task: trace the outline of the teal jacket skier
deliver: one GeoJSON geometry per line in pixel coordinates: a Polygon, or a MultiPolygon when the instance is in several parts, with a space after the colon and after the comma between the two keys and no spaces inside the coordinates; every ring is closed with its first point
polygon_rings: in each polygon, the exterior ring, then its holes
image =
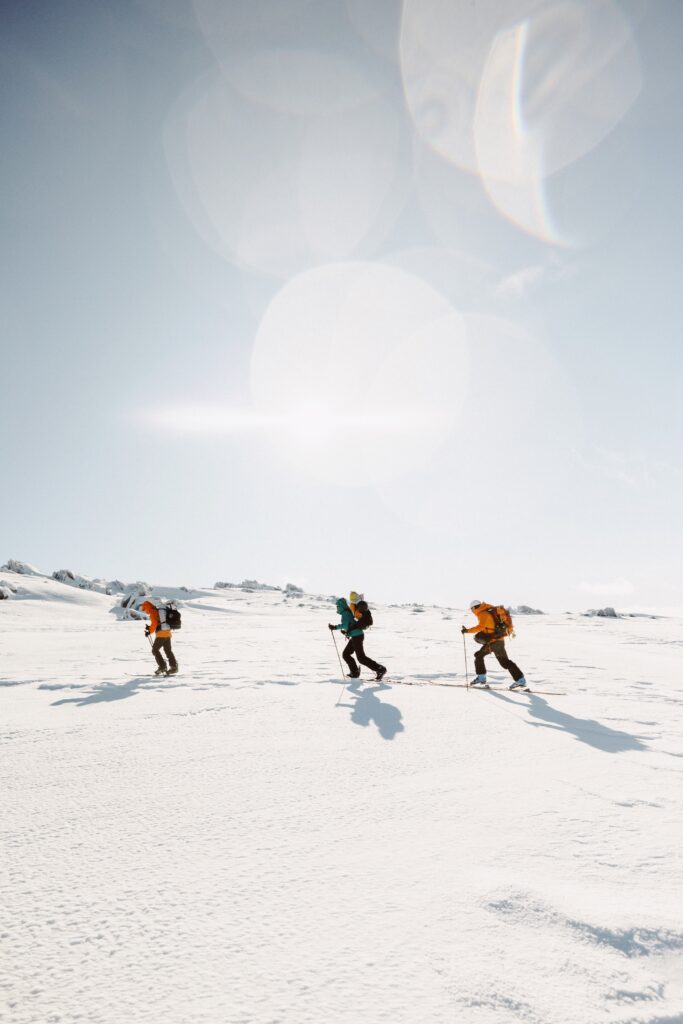
{"type": "Polygon", "coordinates": [[[330,629],[335,630],[340,630],[348,637],[364,636],[364,632],[355,625],[355,617],[345,598],[339,598],[336,603],[336,608],[337,612],[341,617],[341,623],[336,625],[330,625],[330,629]]]}
{"type": "Polygon", "coordinates": [[[345,598],[339,598],[336,603],[336,609],[341,618],[341,622],[337,625],[329,624],[330,631],[341,630],[344,635],[348,637],[348,642],[343,650],[342,655],[349,669],[349,673],[352,678],[358,678],[360,674],[360,668],[358,663],[367,667],[376,674],[376,680],[380,681],[386,673],[386,668],[367,657],[364,651],[364,632],[356,623],[355,617],[345,598]]]}

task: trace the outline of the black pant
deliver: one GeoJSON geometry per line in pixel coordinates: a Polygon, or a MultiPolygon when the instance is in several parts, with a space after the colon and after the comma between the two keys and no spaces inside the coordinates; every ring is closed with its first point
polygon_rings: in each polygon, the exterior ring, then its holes
{"type": "Polygon", "coordinates": [[[168,669],[164,660],[163,653],[167,657],[170,669],[177,669],[177,662],[172,650],[170,637],[159,637],[157,636],[153,642],[152,651],[159,667],[165,671],[168,669]]]}
{"type": "Polygon", "coordinates": [[[353,657],[354,653],[360,665],[366,666],[374,672],[378,673],[384,668],[367,656],[364,651],[364,638],[362,635],[349,638],[348,642],[343,651],[342,655],[349,668],[351,677],[358,677],[360,674],[360,669],[353,657]]]}
{"type": "Polygon", "coordinates": [[[502,668],[507,669],[512,676],[515,682],[523,677],[523,673],[516,664],[509,659],[505,647],[504,639],[499,639],[488,642],[475,652],[474,661],[475,669],[478,675],[486,675],[486,670],[484,658],[491,653],[495,656],[502,668]]]}

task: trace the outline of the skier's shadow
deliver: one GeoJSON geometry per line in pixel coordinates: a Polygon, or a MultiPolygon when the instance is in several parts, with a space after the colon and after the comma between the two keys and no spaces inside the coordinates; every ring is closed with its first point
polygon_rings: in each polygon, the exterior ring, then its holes
{"type": "Polygon", "coordinates": [[[381,737],[387,740],[391,740],[405,728],[400,710],[393,705],[380,701],[376,694],[381,691],[392,689],[389,685],[382,683],[363,689],[358,681],[350,681],[347,686],[347,690],[356,698],[352,707],[351,722],[365,727],[374,722],[381,737]]]}
{"type": "MultiPolygon", "coordinates": [[[[629,751],[646,751],[648,747],[640,738],[620,730],[613,729],[595,720],[577,718],[552,706],[544,699],[537,695],[528,694],[530,718],[540,720],[527,723],[533,726],[567,732],[575,736],[578,740],[606,753],[617,753],[629,751]]],[[[518,706],[518,701],[496,692],[496,698],[518,706]]]]}
{"type": "MultiPolygon", "coordinates": [[[[136,677],[121,685],[110,683],[103,683],[86,696],[79,696],[61,699],[53,702],[52,706],[71,704],[81,707],[104,702],[113,702],[131,697],[136,694],[143,683],[149,684],[149,677],[136,677]]],[[[147,685],[146,689],[153,688],[147,685]]]]}

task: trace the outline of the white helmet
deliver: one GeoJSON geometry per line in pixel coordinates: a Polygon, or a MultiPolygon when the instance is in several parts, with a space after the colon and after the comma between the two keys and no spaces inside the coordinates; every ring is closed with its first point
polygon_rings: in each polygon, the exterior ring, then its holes
{"type": "Polygon", "coordinates": [[[478,607],[482,604],[482,600],[475,600],[471,601],[469,606],[471,610],[473,610],[478,607]]]}

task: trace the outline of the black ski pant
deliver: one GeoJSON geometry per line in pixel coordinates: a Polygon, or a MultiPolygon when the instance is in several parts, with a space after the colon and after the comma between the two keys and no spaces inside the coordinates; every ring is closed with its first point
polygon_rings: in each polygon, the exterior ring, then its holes
{"type": "Polygon", "coordinates": [[[172,650],[170,637],[156,637],[152,647],[152,651],[159,667],[166,672],[167,668],[163,655],[165,654],[168,661],[168,666],[172,669],[177,669],[177,662],[172,650]]]}
{"type": "Polygon", "coordinates": [[[478,675],[486,675],[486,669],[484,660],[487,655],[492,653],[496,658],[503,669],[507,669],[510,673],[515,681],[523,678],[523,673],[515,663],[509,659],[505,647],[504,639],[493,640],[488,642],[475,652],[474,660],[475,670],[478,675]]]}
{"type": "Polygon", "coordinates": [[[360,665],[364,665],[377,674],[384,667],[367,657],[364,651],[364,636],[350,637],[342,655],[349,668],[351,677],[357,677],[361,674],[359,666],[354,659],[354,655],[360,665]]]}

